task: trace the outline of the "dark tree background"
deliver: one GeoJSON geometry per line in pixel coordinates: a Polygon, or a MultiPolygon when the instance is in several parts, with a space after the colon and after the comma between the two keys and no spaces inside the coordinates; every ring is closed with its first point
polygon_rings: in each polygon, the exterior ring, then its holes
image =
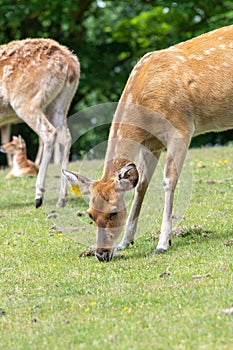
{"type": "MultiPolygon", "coordinates": [[[[139,0],[120,1],[106,0],[67,0],[62,2],[58,0],[47,1],[43,0],[0,0],[0,44],[6,43],[10,41],[30,37],[47,37],[52,38],[67,46],[79,57],[81,65],[81,77],[79,87],[73,100],[69,115],[89,107],[102,103],[118,101],[131,70],[140,57],[149,51],[158,50],[216,28],[233,23],[233,1],[212,0],[208,1],[204,0],[187,1],[139,0]]],[[[108,125],[96,128],[93,121],[93,129],[82,136],[72,147],[72,153],[80,156],[94,145],[106,139],[108,135],[108,125]]],[[[222,133],[202,135],[193,140],[192,145],[197,146],[207,144],[225,143],[232,139],[232,131],[222,133]]],[[[37,136],[26,126],[20,124],[12,127],[12,134],[21,133],[27,142],[32,146],[28,151],[31,158],[35,156],[38,144],[37,136]]],[[[80,130],[85,130],[86,118],[80,118],[80,130]]],[[[103,115],[98,115],[98,125],[102,122],[103,115]]]]}

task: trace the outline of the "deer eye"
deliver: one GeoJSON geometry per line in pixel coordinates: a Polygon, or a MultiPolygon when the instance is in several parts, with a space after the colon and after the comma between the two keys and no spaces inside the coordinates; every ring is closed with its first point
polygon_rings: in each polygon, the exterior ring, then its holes
{"type": "Polygon", "coordinates": [[[91,213],[88,212],[89,217],[93,222],[94,220],[94,218],[91,213]]]}
{"type": "Polygon", "coordinates": [[[115,207],[115,210],[114,208],[110,214],[109,219],[112,220],[113,220],[113,219],[118,213],[117,209],[115,207]]]}

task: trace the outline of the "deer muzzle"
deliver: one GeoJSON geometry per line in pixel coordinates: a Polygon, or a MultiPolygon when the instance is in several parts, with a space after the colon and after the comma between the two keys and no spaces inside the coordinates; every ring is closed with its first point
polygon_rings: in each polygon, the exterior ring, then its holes
{"type": "Polygon", "coordinates": [[[99,261],[103,262],[107,262],[111,261],[114,255],[115,249],[116,248],[110,249],[97,248],[95,254],[96,257],[99,261]]]}

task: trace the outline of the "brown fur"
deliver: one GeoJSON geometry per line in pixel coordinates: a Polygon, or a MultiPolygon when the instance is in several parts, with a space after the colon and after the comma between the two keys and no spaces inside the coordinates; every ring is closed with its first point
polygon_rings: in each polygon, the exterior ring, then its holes
{"type": "MultiPolygon", "coordinates": [[[[142,203],[149,183],[160,156],[161,150],[166,146],[167,152],[163,181],[165,193],[165,200],[161,232],[156,253],[160,253],[166,251],[171,243],[173,198],[176,186],[191,139],[195,135],[211,131],[219,131],[233,128],[233,25],[211,32],[161,51],[151,52],[145,55],[134,68],[130,76],[123,92],[116,111],[110,131],[103,175],[98,182],[98,192],[95,188],[94,182],[89,186],[90,198],[89,210],[96,225],[97,239],[96,257],[100,260],[112,260],[114,245],[121,231],[126,215],[119,215],[125,207],[124,192],[133,187],[137,181],[138,174],[132,164],[126,165],[134,160],[138,149],[141,149],[138,166],[139,176],[134,198],[127,222],[124,236],[119,245],[121,249],[126,247],[133,242],[142,203]],[[111,220],[112,201],[118,212],[115,217],[110,230],[108,225],[111,220]],[[101,215],[101,229],[98,225],[98,220],[101,215]],[[101,200],[101,211],[96,205],[101,200]],[[128,180],[128,171],[132,173],[128,180]],[[101,194],[108,193],[108,198],[101,194]],[[111,185],[114,180],[115,186],[111,185]]],[[[76,174],[78,184],[80,175],[76,174]]]]}
{"type": "MultiPolygon", "coordinates": [[[[1,127],[1,144],[5,144],[10,142],[10,124],[8,124],[1,127]]],[[[39,140],[39,146],[35,160],[35,163],[38,167],[41,161],[43,150],[43,144],[41,140],[39,140]]],[[[12,162],[12,158],[11,154],[7,153],[7,161],[8,167],[12,168],[13,164],[12,162]]],[[[56,164],[60,164],[60,161],[56,163],[56,164]]],[[[56,143],[55,146],[56,148],[56,143]]]]}

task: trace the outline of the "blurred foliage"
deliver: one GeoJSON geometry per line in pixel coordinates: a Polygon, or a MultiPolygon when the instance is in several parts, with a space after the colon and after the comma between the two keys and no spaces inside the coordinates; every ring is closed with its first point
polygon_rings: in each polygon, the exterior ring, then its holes
{"type": "MultiPolygon", "coordinates": [[[[217,0],[213,1],[199,0],[192,1],[134,0],[124,1],[102,0],[67,0],[62,2],[58,0],[47,1],[43,0],[0,0],[1,15],[0,20],[0,44],[6,43],[12,40],[21,39],[28,37],[50,37],[69,47],[79,58],[81,63],[81,75],[80,84],[68,115],[70,115],[88,107],[102,103],[118,101],[131,70],[140,57],[147,52],[161,49],[219,27],[233,23],[233,2],[228,0],[222,1],[217,0]]],[[[87,133],[80,139],[81,143],[74,143],[72,152],[80,154],[89,149],[93,143],[93,139],[97,143],[107,138],[108,132],[108,126],[101,128],[97,128],[87,133]]],[[[32,152],[36,153],[37,137],[28,136],[30,132],[25,126],[17,125],[13,127],[13,133],[22,133],[25,139],[30,139],[35,146],[32,152]]],[[[208,143],[225,142],[228,137],[212,134],[208,137],[208,143]]],[[[80,118],[80,128],[85,129],[85,121],[80,118]]],[[[102,124],[102,116],[99,114],[97,125],[102,124]]],[[[199,145],[198,138],[193,144],[199,145]]]]}

